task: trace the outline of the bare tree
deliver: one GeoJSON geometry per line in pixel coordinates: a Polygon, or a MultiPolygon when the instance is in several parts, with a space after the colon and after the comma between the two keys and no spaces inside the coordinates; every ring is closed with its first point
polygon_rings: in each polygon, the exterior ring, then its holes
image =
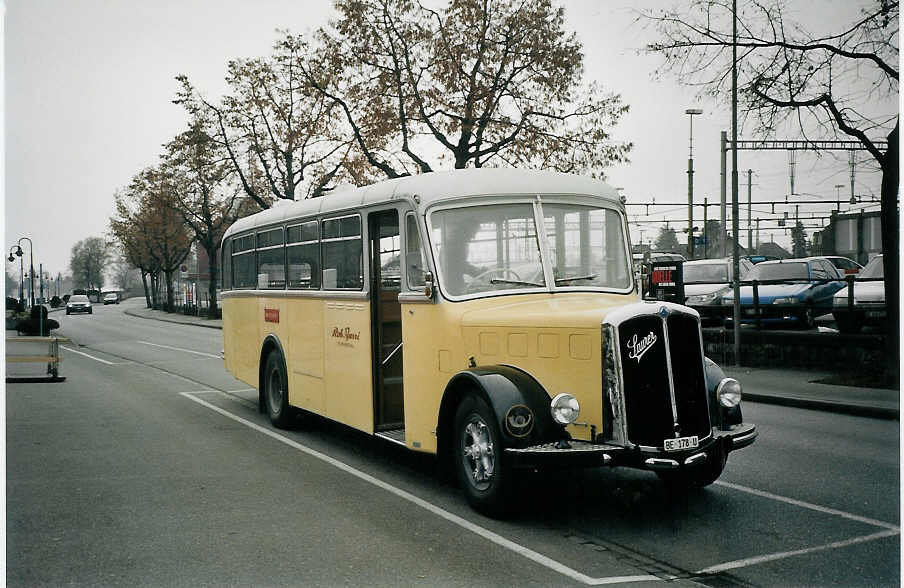
{"type": "Polygon", "coordinates": [[[221,240],[226,229],[241,216],[254,212],[248,204],[250,199],[242,197],[243,191],[231,179],[235,174],[225,149],[209,132],[211,122],[207,112],[199,110],[194,112],[189,128],[167,144],[162,168],[173,184],[173,202],[175,209],[192,232],[195,240],[206,252],[209,262],[209,277],[208,292],[209,298],[208,315],[211,319],[217,316],[217,285],[219,274],[218,254],[221,240]]]}
{"type": "Polygon", "coordinates": [[[99,290],[103,285],[105,269],[110,256],[107,244],[102,237],[90,237],[77,242],[71,249],[70,268],[76,284],[89,290],[99,290]]]}
{"type": "MultiPolygon", "coordinates": [[[[898,261],[898,216],[899,154],[898,149],[899,3],[892,0],[871,0],[857,18],[833,32],[817,35],[785,17],[786,0],[745,0],[737,12],[738,92],[744,114],[762,138],[773,136],[777,131],[795,127],[807,139],[833,139],[842,136],[859,141],[882,169],[882,233],[888,307],[888,357],[893,379],[898,372],[899,288],[898,261]],[[877,141],[888,138],[888,150],[883,152],[877,145],[877,141]]],[[[664,64],[656,73],[672,75],[683,83],[696,87],[699,93],[725,101],[731,90],[733,0],[693,0],[677,9],[647,11],[639,18],[655,28],[660,40],[647,46],[646,51],[662,55],[664,64]]]]}
{"type": "MultiPolygon", "coordinates": [[[[564,10],[548,0],[525,2],[514,0],[461,0],[448,3],[442,10],[433,10],[410,0],[337,0],[338,19],[318,34],[317,42],[300,62],[312,86],[340,107],[361,156],[373,168],[389,178],[446,167],[505,165],[545,168],[603,176],[602,168],[625,160],[632,144],[612,142],[608,131],[628,109],[617,95],[603,92],[597,84],[584,82],[581,42],[564,28],[564,10]]],[[[305,44],[299,37],[294,44],[305,44]]]]}
{"type": "Polygon", "coordinates": [[[337,133],[336,104],[309,86],[299,66],[305,47],[286,34],[275,46],[271,55],[264,58],[234,60],[229,62],[226,80],[231,91],[219,104],[204,98],[183,74],[177,77],[183,87],[174,102],[184,105],[190,113],[211,118],[214,137],[223,148],[245,193],[262,209],[267,209],[275,198],[292,200],[318,196],[328,190],[341,171],[351,146],[350,140],[337,133]]]}
{"type": "Polygon", "coordinates": [[[135,176],[129,186],[121,193],[116,195],[117,216],[111,219],[111,229],[125,249],[136,266],[147,268],[152,279],[153,307],[156,307],[157,277],[161,271],[165,279],[167,298],[164,309],[172,312],[174,305],[173,274],[190,252],[192,237],[176,208],[176,190],[172,178],[159,167],[147,168],[135,176]]]}

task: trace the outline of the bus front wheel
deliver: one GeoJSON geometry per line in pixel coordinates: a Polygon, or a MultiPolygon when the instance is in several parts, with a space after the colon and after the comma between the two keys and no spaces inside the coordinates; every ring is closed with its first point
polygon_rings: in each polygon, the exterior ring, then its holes
{"type": "Polygon", "coordinates": [[[263,394],[269,418],[273,425],[280,428],[289,428],[292,417],[292,411],[288,401],[288,390],[286,369],[281,355],[275,351],[270,351],[266,361],[263,379],[263,394]]]}
{"type": "Polygon", "coordinates": [[[491,516],[502,516],[509,505],[508,495],[511,484],[511,473],[507,469],[503,461],[503,450],[500,433],[495,416],[483,399],[471,393],[463,399],[456,412],[454,423],[454,466],[460,484],[470,505],[478,511],[491,516]]]}

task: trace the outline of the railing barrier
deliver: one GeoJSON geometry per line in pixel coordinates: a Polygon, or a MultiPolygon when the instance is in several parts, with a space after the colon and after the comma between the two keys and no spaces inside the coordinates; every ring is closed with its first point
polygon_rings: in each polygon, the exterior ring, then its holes
{"type": "Polygon", "coordinates": [[[63,382],[66,378],[59,375],[59,365],[62,359],[59,352],[59,343],[70,342],[67,338],[52,336],[41,337],[37,336],[6,337],[6,353],[5,358],[7,366],[6,382],[63,382]],[[10,364],[46,364],[46,376],[32,376],[14,375],[10,373],[10,364]],[[35,347],[47,346],[42,349],[46,349],[46,353],[28,353],[32,349],[25,349],[26,353],[19,352],[19,348],[25,347],[25,344],[31,344],[35,347]]]}

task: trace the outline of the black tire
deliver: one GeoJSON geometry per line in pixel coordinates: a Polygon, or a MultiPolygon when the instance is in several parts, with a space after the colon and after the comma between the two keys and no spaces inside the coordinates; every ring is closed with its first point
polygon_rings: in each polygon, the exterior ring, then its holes
{"type": "Polygon", "coordinates": [[[70,315],[70,312],[67,308],[66,313],[67,316],[70,315]]]}
{"type": "Polygon", "coordinates": [[[470,505],[477,511],[492,517],[497,517],[506,514],[511,506],[509,498],[512,484],[512,475],[505,463],[501,436],[494,413],[483,399],[473,394],[469,394],[462,401],[456,411],[452,433],[453,453],[453,465],[460,485],[470,505]]]}
{"type": "Polygon", "coordinates": [[[862,328],[862,323],[856,316],[846,314],[834,316],[836,325],[841,333],[858,333],[862,328]]]}
{"type": "Polygon", "coordinates": [[[93,314],[93,309],[89,309],[88,312],[88,314],[93,314]]]}
{"type": "Polygon", "coordinates": [[[805,329],[812,329],[816,326],[814,309],[809,305],[800,316],[801,324],[805,329]]]}
{"type": "Polygon", "coordinates": [[[281,353],[272,350],[267,357],[261,383],[266,409],[271,423],[278,428],[289,428],[294,419],[294,412],[288,401],[288,388],[286,368],[281,353]]]}
{"type": "Polygon", "coordinates": [[[661,471],[656,473],[672,490],[686,490],[696,488],[702,488],[712,484],[719,478],[724,469],[727,459],[726,453],[717,448],[708,452],[706,461],[700,465],[674,471],[661,471]]]}

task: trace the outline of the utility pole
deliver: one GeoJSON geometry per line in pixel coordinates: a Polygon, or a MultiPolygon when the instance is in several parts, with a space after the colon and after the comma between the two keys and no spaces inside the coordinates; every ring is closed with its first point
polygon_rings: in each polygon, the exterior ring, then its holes
{"type": "Polygon", "coordinates": [[[690,122],[689,151],[688,168],[687,172],[688,176],[688,229],[687,250],[689,259],[694,259],[693,217],[693,176],[694,172],[693,165],[693,116],[702,114],[702,109],[696,108],[688,108],[685,112],[689,117],[690,122]]]}
{"type": "Polygon", "coordinates": [[[707,223],[708,203],[708,199],[704,196],[704,208],[703,227],[702,236],[703,234],[704,259],[708,259],[708,242],[707,223]]]}
{"type": "Polygon", "coordinates": [[[748,193],[747,212],[748,234],[748,254],[752,249],[752,224],[751,220],[752,212],[752,200],[751,196],[752,180],[752,170],[748,168],[748,193]]]}
{"type": "Polygon", "coordinates": [[[737,24],[737,0],[732,0],[733,30],[732,55],[732,190],[732,221],[733,257],[732,261],[733,271],[733,341],[735,365],[740,366],[740,273],[738,238],[739,225],[738,220],[739,209],[738,196],[737,147],[737,24]]]}
{"type": "Polygon", "coordinates": [[[722,233],[720,236],[720,257],[726,257],[726,243],[724,237],[726,230],[726,186],[727,166],[726,157],[727,131],[721,131],[720,136],[720,147],[721,159],[720,163],[721,173],[720,205],[720,221],[721,225],[720,229],[722,233]]]}

